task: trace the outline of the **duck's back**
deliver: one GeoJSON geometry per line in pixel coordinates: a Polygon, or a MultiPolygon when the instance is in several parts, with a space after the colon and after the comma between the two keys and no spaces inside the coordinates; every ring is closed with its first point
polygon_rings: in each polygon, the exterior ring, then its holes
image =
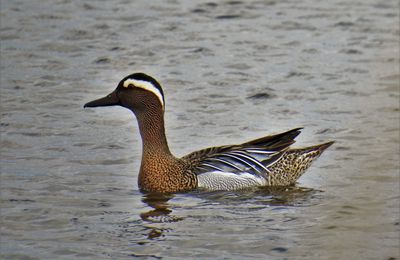
{"type": "Polygon", "coordinates": [[[235,190],[260,186],[284,186],[294,184],[297,180],[311,164],[332,142],[305,148],[297,149],[289,149],[290,145],[294,143],[294,139],[300,132],[301,128],[297,128],[280,134],[268,136],[237,145],[232,145],[208,148],[194,152],[182,158],[189,166],[188,173],[196,175],[198,182],[198,187],[210,190],[235,190]]]}

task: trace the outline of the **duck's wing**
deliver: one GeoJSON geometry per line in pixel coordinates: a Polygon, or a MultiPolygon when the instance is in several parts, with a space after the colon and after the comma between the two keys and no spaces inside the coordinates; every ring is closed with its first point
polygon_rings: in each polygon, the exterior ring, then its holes
{"type": "Polygon", "coordinates": [[[223,173],[237,175],[249,174],[258,177],[267,178],[269,173],[268,167],[277,161],[294,141],[295,137],[300,134],[301,128],[297,128],[286,132],[275,135],[267,136],[238,145],[232,145],[208,148],[191,153],[181,158],[186,162],[187,162],[190,168],[189,170],[199,176],[199,175],[207,173],[223,173]]]}

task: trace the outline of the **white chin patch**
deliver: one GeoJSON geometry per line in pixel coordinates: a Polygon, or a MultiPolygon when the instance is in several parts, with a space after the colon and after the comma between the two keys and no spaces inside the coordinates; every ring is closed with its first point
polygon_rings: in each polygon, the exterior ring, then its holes
{"type": "Polygon", "coordinates": [[[159,89],[154,86],[151,82],[140,80],[130,79],[124,80],[123,87],[127,88],[131,85],[133,85],[135,87],[141,88],[151,92],[155,95],[156,95],[160,102],[163,108],[164,108],[164,104],[163,97],[159,89]]]}

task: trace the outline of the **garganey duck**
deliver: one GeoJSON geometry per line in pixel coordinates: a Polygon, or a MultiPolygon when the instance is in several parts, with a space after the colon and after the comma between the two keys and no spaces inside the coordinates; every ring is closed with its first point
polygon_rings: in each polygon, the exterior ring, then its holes
{"type": "Polygon", "coordinates": [[[170,152],[167,142],[164,125],[164,113],[165,103],[163,91],[159,83],[153,78],[143,73],[134,73],[122,79],[115,90],[105,97],[86,103],[84,107],[112,106],[117,105],[124,107],[132,111],[137,119],[142,139],[142,158],[138,181],[139,188],[145,192],[153,192],[170,193],[190,191],[199,188],[210,190],[236,190],[260,186],[284,186],[293,185],[304,172],[319,155],[334,142],[329,142],[305,148],[291,149],[290,145],[294,143],[294,138],[300,134],[301,127],[283,133],[267,136],[237,145],[229,145],[217,147],[212,147],[193,152],[181,158],[177,158],[170,152]]]}

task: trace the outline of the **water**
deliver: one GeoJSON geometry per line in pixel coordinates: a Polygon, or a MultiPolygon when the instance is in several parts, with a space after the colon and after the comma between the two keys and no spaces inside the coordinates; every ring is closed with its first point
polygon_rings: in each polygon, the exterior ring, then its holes
{"type": "Polygon", "coordinates": [[[399,5],[397,1],[311,1],[151,1],[91,1],[87,3],[69,0],[45,1],[1,1],[1,255],[3,259],[206,259],[400,259],[399,180],[399,5]],[[172,151],[179,155],[209,146],[237,143],[301,126],[306,127],[295,145],[304,146],[330,140],[337,140],[299,181],[297,187],[284,190],[263,190],[243,192],[190,193],[167,196],[146,196],[138,191],[137,178],[141,155],[141,146],[136,122],[130,112],[121,108],[83,109],[83,103],[111,92],[122,77],[141,70],[159,79],[166,95],[166,112],[167,134],[172,151]]]}

